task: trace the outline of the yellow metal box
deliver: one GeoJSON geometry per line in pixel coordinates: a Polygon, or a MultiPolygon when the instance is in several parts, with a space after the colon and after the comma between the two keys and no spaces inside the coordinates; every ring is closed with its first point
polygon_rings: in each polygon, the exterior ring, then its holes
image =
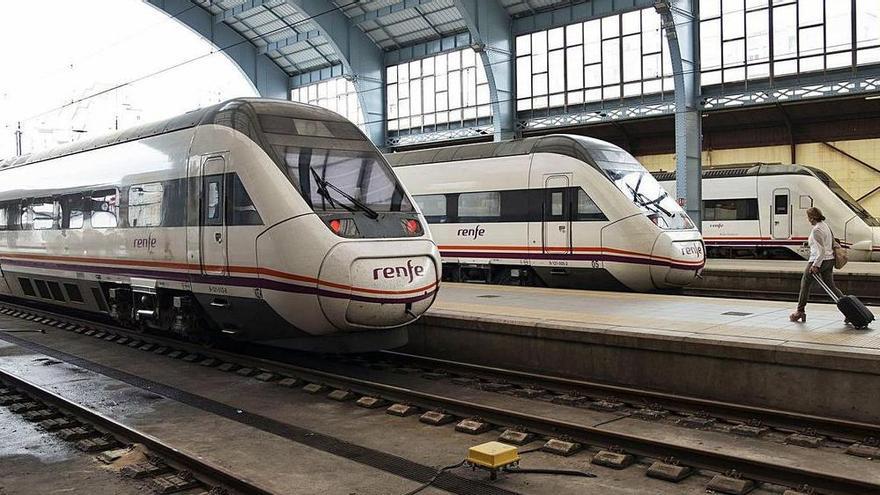
{"type": "Polygon", "coordinates": [[[491,469],[497,469],[519,461],[518,451],[516,447],[495,441],[493,441],[471,447],[468,452],[467,461],[475,465],[491,469]]]}

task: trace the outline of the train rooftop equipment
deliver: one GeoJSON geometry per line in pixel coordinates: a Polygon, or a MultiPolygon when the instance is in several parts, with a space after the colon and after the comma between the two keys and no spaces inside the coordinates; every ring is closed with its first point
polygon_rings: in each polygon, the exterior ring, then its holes
{"type": "Polygon", "coordinates": [[[440,258],[422,217],[378,150],[355,125],[326,109],[284,101],[257,99],[235,99],[170,119],[96,139],[0,162],[0,294],[107,314],[124,324],[202,338],[222,333],[233,338],[305,350],[356,351],[398,346],[405,342],[406,330],[399,327],[415,320],[432,304],[438,287],[440,258]]]}

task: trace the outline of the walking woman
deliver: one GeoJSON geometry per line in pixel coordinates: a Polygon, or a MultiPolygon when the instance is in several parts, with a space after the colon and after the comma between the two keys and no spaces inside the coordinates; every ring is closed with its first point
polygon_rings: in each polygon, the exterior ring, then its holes
{"type": "Polygon", "coordinates": [[[810,207],[806,212],[808,219],[813,226],[808,239],[810,250],[809,261],[802,277],[798,305],[796,311],[790,315],[791,322],[806,321],[805,307],[814,281],[813,274],[818,274],[822,279],[840,298],[842,293],[835,285],[833,280],[834,258],[833,246],[834,242],[832,233],[825,221],[825,217],[817,207],[810,207]]]}

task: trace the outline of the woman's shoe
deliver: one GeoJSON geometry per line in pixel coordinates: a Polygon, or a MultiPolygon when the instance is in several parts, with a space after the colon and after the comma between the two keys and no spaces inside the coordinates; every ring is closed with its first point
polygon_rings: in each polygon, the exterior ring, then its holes
{"type": "Polygon", "coordinates": [[[790,316],[790,321],[792,322],[796,322],[800,321],[805,322],[806,320],[806,313],[803,311],[794,311],[790,316]]]}

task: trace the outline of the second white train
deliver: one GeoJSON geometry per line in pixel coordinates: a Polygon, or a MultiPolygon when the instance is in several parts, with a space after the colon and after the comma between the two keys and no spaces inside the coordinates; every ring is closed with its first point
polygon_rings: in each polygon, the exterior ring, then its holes
{"type": "Polygon", "coordinates": [[[705,264],[702,236],[680,206],[629,153],[610,143],[582,136],[551,135],[500,142],[396,153],[385,155],[420,207],[441,250],[444,279],[454,281],[482,281],[490,283],[582,288],[628,289],[638,291],[682,287],[691,283],[705,264]]]}

